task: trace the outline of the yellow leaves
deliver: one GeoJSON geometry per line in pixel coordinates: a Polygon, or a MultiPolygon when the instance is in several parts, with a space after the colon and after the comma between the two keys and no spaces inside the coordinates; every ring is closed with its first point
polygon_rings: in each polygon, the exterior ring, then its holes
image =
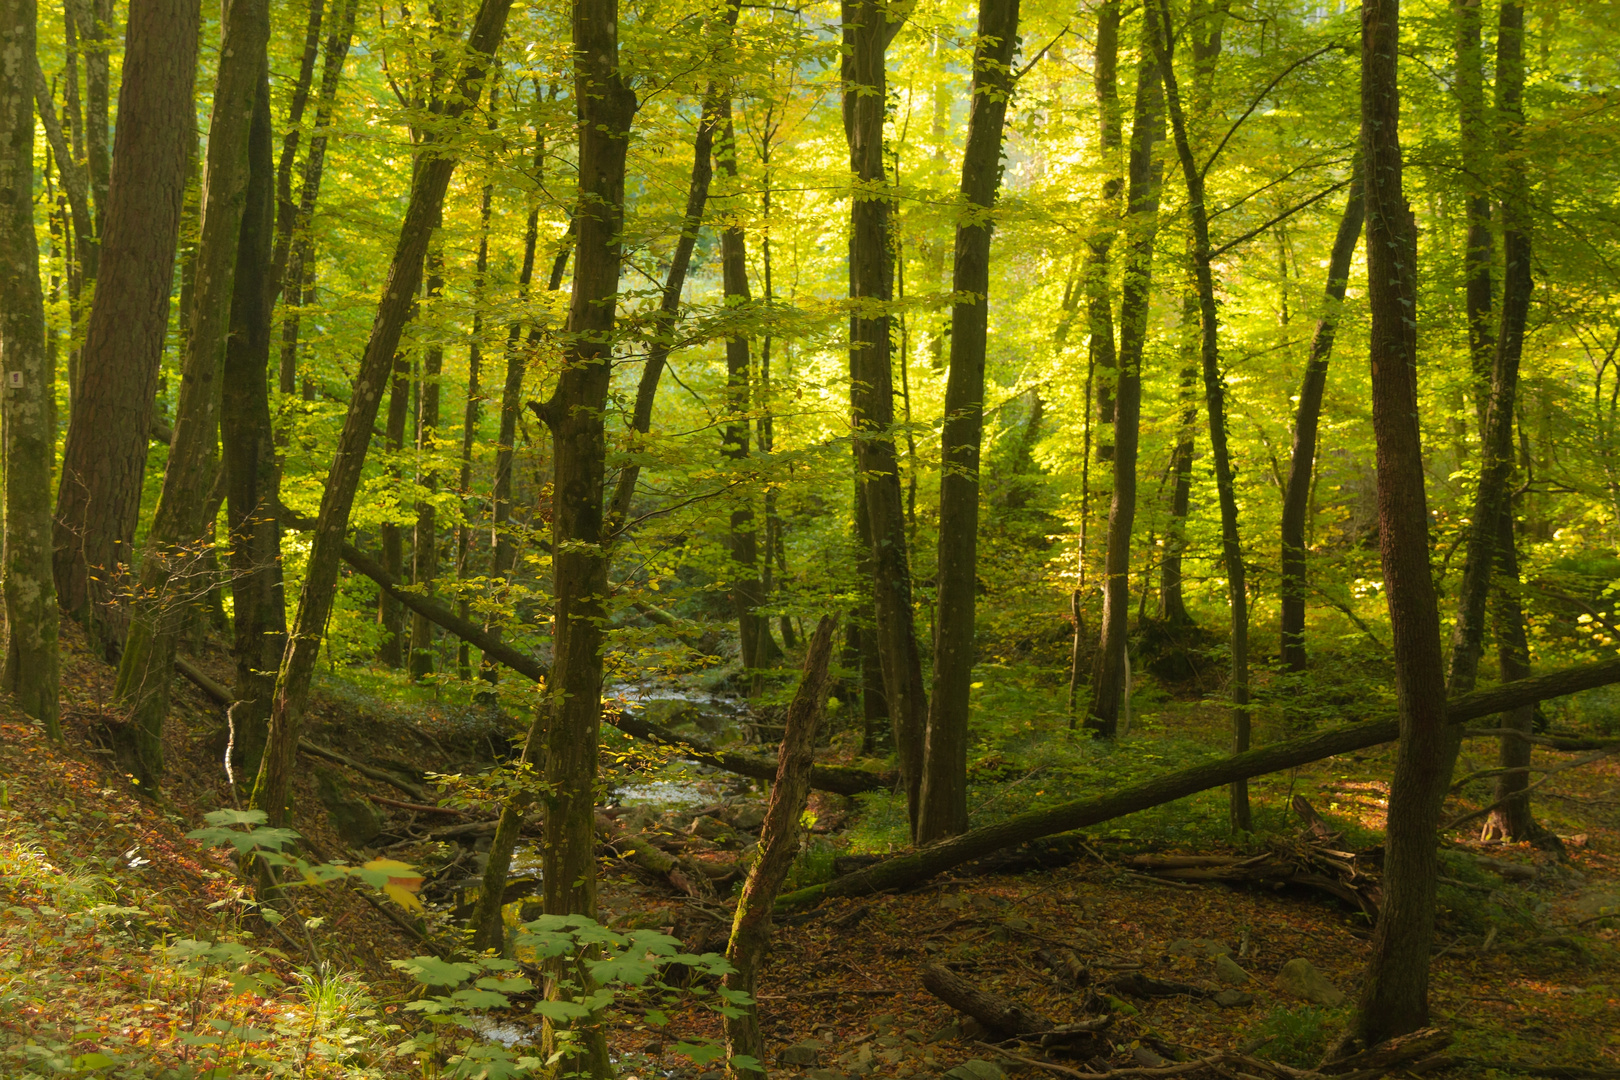
{"type": "Polygon", "coordinates": [[[388,897],[403,907],[414,912],[422,912],[423,906],[416,894],[422,886],[424,878],[415,867],[397,860],[387,859],[373,859],[362,865],[365,870],[387,875],[386,883],[380,886],[388,897]]]}

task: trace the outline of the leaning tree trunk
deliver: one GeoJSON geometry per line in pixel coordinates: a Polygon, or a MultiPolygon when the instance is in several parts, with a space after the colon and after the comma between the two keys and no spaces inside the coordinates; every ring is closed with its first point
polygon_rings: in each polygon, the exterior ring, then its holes
{"type": "Polygon", "coordinates": [[[127,712],[136,765],[143,782],[154,784],[163,772],[162,724],[167,712],[177,639],[191,606],[187,598],[209,587],[203,547],[218,428],[219,375],[229,330],[236,263],[248,188],[250,135],[260,83],[268,77],[269,0],[228,0],[222,19],[220,61],[214,92],[200,217],[195,296],[189,335],[185,338],[179,403],[162,486],[141,565],[139,588],[117,674],[115,698],[127,712]]]}
{"type": "MultiPolygon", "coordinates": [[[[781,655],[771,634],[768,620],[756,611],[768,599],[759,575],[757,533],[752,505],[752,485],[745,485],[730,516],[732,598],[738,621],[741,659],[744,669],[760,669],[781,655]]],[[[751,348],[747,333],[731,333],[726,336],[727,391],[726,406],[729,417],[723,431],[722,453],[741,471],[750,455],[751,348]]],[[[742,226],[733,219],[720,231],[723,291],[729,316],[745,319],[751,299],[748,279],[746,237],[742,226]]],[[[721,165],[735,188],[738,172],[735,134],[730,118],[730,100],[722,105],[727,119],[721,165]]]]}
{"type": "MultiPolygon", "coordinates": [[[[823,614],[809,642],[801,682],[788,709],[776,772],[761,833],[758,859],[751,868],[736,907],[726,957],[733,969],[722,978],[725,989],[749,995],[749,1003],[735,1007],[726,1019],[726,1047],[732,1076],[765,1076],[766,1047],[759,1023],[756,995],[759,974],[769,948],[773,905],[799,850],[800,821],[808,801],[816,729],[827,694],[828,671],[837,619],[823,614]]],[[[1017,0],[994,0],[1015,5],[1017,0]]]]}
{"type": "Polygon", "coordinates": [[[50,483],[55,443],[53,424],[54,381],[49,375],[42,290],[33,210],[35,41],[36,13],[34,0],[0,1],[0,344],[7,380],[0,388],[4,476],[3,592],[8,635],[0,687],[14,695],[22,711],[42,722],[50,738],[60,740],[59,699],[58,614],[51,570],[50,483]]]}
{"type": "Polygon", "coordinates": [[[1139,63],[1130,150],[1127,237],[1129,243],[1122,287],[1117,391],[1113,403],[1114,439],[1112,456],[1113,490],[1107,535],[1103,612],[1086,728],[1103,737],[1117,734],[1119,714],[1125,693],[1131,539],[1136,506],[1137,462],[1141,406],[1141,364],[1146,341],[1162,167],[1154,152],[1154,143],[1163,141],[1164,106],[1159,63],[1147,51],[1139,63]]]}
{"type": "Polygon", "coordinates": [[[1362,11],[1362,153],[1366,192],[1371,374],[1381,552],[1393,638],[1400,734],[1390,792],[1384,866],[1385,895],[1354,1030],[1368,1046],[1424,1026],[1428,1018],[1428,975],[1434,923],[1439,815],[1457,750],[1457,732],[1446,724],[1446,685],[1437,606],[1429,562],[1429,537],[1417,395],[1415,312],[1416,227],[1403,193],[1397,72],[1399,0],[1364,0],[1362,11]]]}
{"type": "Polygon", "coordinates": [[[227,486],[230,565],[234,613],[235,704],[229,713],[235,767],[247,778],[257,772],[267,734],[276,669],[285,647],[286,623],[278,514],[280,478],[269,405],[269,370],[274,282],[272,246],[275,208],[271,154],[272,138],[268,81],[261,78],[249,146],[249,177],[235,271],[229,331],[225,349],[220,420],[227,486]]]}
{"type": "Polygon", "coordinates": [[[915,632],[904,506],[895,444],[888,431],[894,424],[890,304],[894,295],[889,199],[884,159],[883,132],[886,95],[886,49],[905,17],[876,0],[844,0],[844,121],[854,187],[849,242],[849,285],[855,308],[850,325],[851,410],[860,490],[870,523],[875,636],[913,832],[917,821],[927,709],[920,654],[915,632]]]}
{"type": "MultiPolygon", "coordinates": [[[[412,189],[368,343],[360,364],[336,454],[325,485],[294,628],[278,674],[268,745],[254,789],[253,804],[278,825],[286,820],[289,786],[304,713],[326,623],[332,608],[345,533],[387,377],[422,276],[423,262],[456,160],[430,140],[422,146],[423,162],[413,175],[412,189]]],[[[455,87],[442,115],[449,121],[457,120],[477,99],[489,60],[501,39],[512,0],[484,0],[476,15],[455,87]]]]}
{"type": "Polygon", "coordinates": [[[1306,568],[1305,536],[1320,417],[1331,352],[1346,292],[1352,257],[1362,228],[1365,211],[1360,162],[1355,163],[1350,192],[1330,254],[1323,309],[1314,334],[1298,400],[1288,478],[1283,497],[1281,528],[1281,653],[1285,668],[1298,674],[1306,671],[1305,622],[1306,568]]]}
{"type": "MultiPolygon", "coordinates": [[[[1145,13],[1164,74],[1166,95],[1177,149],[1188,194],[1188,210],[1193,238],[1193,267],[1200,308],[1200,353],[1211,446],[1222,524],[1223,565],[1227,575],[1231,620],[1229,690],[1232,702],[1233,753],[1247,751],[1250,739],[1247,592],[1239,529],[1238,511],[1225,416],[1225,381],[1219,366],[1219,326],[1211,263],[1211,250],[1204,182],[1205,171],[1194,157],[1174,69],[1168,4],[1161,0],[1149,0],[1145,13]]],[[[1252,825],[1246,781],[1235,781],[1231,788],[1230,812],[1233,829],[1247,831],[1252,825]]]]}
{"type": "MultiPolygon", "coordinates": [[[[1360,721],[1183,769],[1097,796],[1025,812],[834,879],[779,898],[778,910],[813,905],[833,897],[866,895],[889,890],[907,890],[940,873],[988,855],[1047,837],[1092,826],[1244,779],[1277,772],[1389,742],[1401,737],[1403,726],[1396,718],[1360,721]]],[[[1444,721],[1449,732],[1459,734],[1465,722],[1548,699],[1620,682],[1620,661],[1607,661],[1563,670],[1474,693],[1447,705],[1444,721]]]]}
{"type": "Polygon", "coordinates": [[[924,844],[968,829],[967,776],[969,702],[974,653],[980,451],[982,438],[992,227],[990,215],[1000,188],[1004,121],[1012,88],[1011,65],[1017,43],[1019,0],[981,0],[973,68],[973,86],[960,185],[962,221],[956,226],[952,292],[962,298],[952,305],[949,371],[944,406],[938,559],[938,607],[933,689],[926,733],[916,840],[924,844]]]}
{"type": "Polygon", "coordinates": [[[65,441],[53,532],[55,584],[62,609],[103,637],[118,564],[129,561],[138,515],[158,372],[167,328],[175,252],[195,120],[193,97],[200,7],[195,0],[131,0],[113,159],[118,162],[117,179],[97,206],[101,247],[96,284],[65,441]]]}

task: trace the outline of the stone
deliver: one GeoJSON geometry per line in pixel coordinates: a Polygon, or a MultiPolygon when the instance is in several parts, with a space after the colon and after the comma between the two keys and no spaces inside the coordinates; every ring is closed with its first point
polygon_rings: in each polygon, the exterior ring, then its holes
{"type": "Polygon", "coordinates": [[[821,1068],[810,1068],[805,1075],[807,1080],[846,1080],[845,1074],[836,1070],[821,1068]]]}
{"type": "Polygon", "coordinates": [[[1148,1047],[1144,1046],[1137,1046],[1132,1053],[1132,1059],[1139,1066],[1150,1068],[1158,1068],[1167,1064],[1166,1059],[1148,1047]]]}
{"type": "Polygon", "coordinates": [[[1242,985],[1248,982],[1250,977],[1248,973],[1227,955],[1223,953],[1215,959],[1215,970],[1217,978],[1222,982],[1232,986],[1242,985]]]}
{"type": "Polygon", "coordinates": [[[1202,951],[1196,942],[1184,938],[1173,941],[1166,949],[1167,955],[1181,957],[1197,957],[1202,951]]]}
{"type": "Polygon", "coordinates": [[[1214,994],[1211,999],[1216,1005],[1225,1008],[1245,1007],[1254,1004],[1255,998],[1253,994],[1233,989],[1225,989],[1214,994]]]}
{"type": "Polygon", "coordinates": [[[1213,960],[1223,956],[1233,956],[1233,950],[1224,944],[1219,942],[1200,939],[1198,943],[1204,950],[1206,956],[1213,960]]]}
{"type": "Polygon", "coordinates": [[[730,816],[731,823],[736,829],[751,832],[757,832],[763,825],[766,815],[766,808],[760,804],[751,802],[742,804],[734,809],[730,816]]]}
{"type": "Polygon", "coordinates": [[[808,1040],[786,1047],[778,1055],[778,1061],[781,1065],[800,1067],[810,1067],[819,1065],[820,1055],[824,1045],[815,1040],[808,1040]]]}
{"type": "Polygon", "coordinates": [[[943,1074],[949,1080],[1007,1080],[1002,1068],[991,1062],[980,1059],[970,1059],[943,1074]]]}
{"type": "Polygon", "coordinates": [[[356,794],[342,775],[335,770],[321,767],[315,769],[316,795],[326,809],[330,824],[342,840],[351,847],[364,847],[380,835],[385,825],[384,815],[376,805],[356,794]]]}
{"type": "Polygon", "coordinates": [[[1312,1003],[1330,1006],[1340,1006],[1346,999],[1345,994],[1334,986],[1305,958],[1296,958],[1284,964],[1277,975],[1276,986],[1280,992],[1312,1003]]]}
{"type": "Polygon", "coordinates": [[[960,1026],[957,1022],[953,1021],[939,1028],[928,1038],[927,1042],[936,1043],[958,1039],[962,1034],[960,1026]]]}

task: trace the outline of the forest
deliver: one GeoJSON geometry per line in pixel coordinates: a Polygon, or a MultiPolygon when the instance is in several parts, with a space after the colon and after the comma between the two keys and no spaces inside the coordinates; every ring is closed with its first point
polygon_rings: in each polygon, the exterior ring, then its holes
{"type": "Polygon", "coordinates": [[[1620,1078],[1620,123],[1620,4],[1613,0],[745,0],[0,0],[0,458],[4,651],[0,672],[0,1077],[802,1080],[1620,1078]]]}

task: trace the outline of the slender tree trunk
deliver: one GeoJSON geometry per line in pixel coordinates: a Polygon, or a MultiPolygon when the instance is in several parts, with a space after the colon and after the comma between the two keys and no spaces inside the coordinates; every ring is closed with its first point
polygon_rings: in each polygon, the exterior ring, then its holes
{"type": "MultiPolygon", "coordinates": [[[[756,997],[759,974],[769,949],[774,902],[792,867],[799,848],[800,821],[808,801],[816,731],[825,700],[836,619],[824,614],[811,637],[800,684],[787,712],[776,777],[772,786],[760,839],[760,855],[750,870],[735,911],[726,956],[734,970],[723,977],[724,989],[756,997]]],[[[760,1027],[757,1001],[751,1001],[726,1018],[726,1046],[731,1074],[736,1077],[765,1075],[766,1046],[760,1027]],[[744,1065],[738,1058],[751,1058],[754,1065],[744,1065]]]]}
{"type": "Polygon", "coordinates": [[[0,387],[0,449],[4,456],[3,590],[7,637],[0,687],[13,695],[23,712],[42,722],[50,738],[60,741],[59,700],[58,612],[51,568],[50,486],[55,441],[53,423],[54,380],[49,378],[43,295],[33,213],[35,46],[37,13],[34,0],[0,0],[0,358],[7,380],[0,387]]]}
{"type": "Polygon", "coordinates": [[[1503,118],[1498,142],[1508,172],[1502,207],[1505,260],[1500,332],[1495,340],[1489,382],[1489,397],[1482,432],[1481,463],[1466,547],[1466,560],[1458,598],[1458,613],[1452,635],[1447,692],[1465,694],[1474,688],[1483,645],[1485,617],[1492,581],[1502,514],[1510,512],[1508,489],[1514,472],[1513,435],[1518,372],[1532,286],[1529,224],[1525,204],[1529,190],[1522,166],[1512,158],[1518,147],[1522,122],[1522,8],[1508,1],[1502,7],[1497,63],[1498,114],[1503,118]]]}
{"type": "MultiPolygon", "coordinates": [[[[759,574],[757,537],[750,487],[730,514],[730,544],[733,566],[732,596],[738,619],[741,658],[744,669],[760,669],[781,655],[770,633],[768,620],[755,612],[767,599],[759,574]]],[[[750,455],[750,397],[751,367],[750,344],[747,335],[735,334],[726,338],[728,422],[723,431],[723,453],[740,470],[750,455]]],[[[728,310],[746,309],[752,300],[748,281],[746,239],[743,228],[733,220],[720,232],[723,290],[728,310]]],[[[721,164],[734,186],[738,176],[735,135],[730,118],[730,101],[725,102],[726,126],[721,164]]]]}
{"type": "Polygon", "coordinates": [[[36,64],[33,74],[33,96],[49,148],[53,152],[63,192],[66,196],[71,216],[78,258],[77,277],[81,288],[95,280],[99,246],[92,222],[94,212],[87,177],[74,156],[55,110],[49,85],[42,70],[36,64]]]}
{"type": "MultiPolygon", "coordinates": [[[[713,170],[712,152],[715,133],[728,113],[729,83],[712,79],[707,86],[693,145],[693,161],[681,231],[671,255],[655,321],[656,331],[640,376],[630,424],[632,450],[650,430],[656,392],[673,343],[675,324],[690,262],[704,216],[713,170]]],[[[609,537],[615,539],[626,525],[641,466],[633,461],[623,467],[616,478],[608,514],[609,537]]],[[[741,0],[729,0],[718,23],[710,29],[717,36],[716,51],[729,42],[739,14],[741,0]]]]}
{"type": "MultiPolygon", "coordinates": [[[[360,364],[338,448],[326,482],[293,630],[278,674],[267,748],[255,786],[253,801],[276,824],[286,821],[289,787],[304,712],[326,622],[332,608],[344,538],[385,384],[420,283],[424,259],[457,158],[439,153],[432,139],[421,147],[423,162],[414,172],[410,199],[382,292],[370,338],[360,364]]],[[[454,122],[477,100],[489,59],[501,40],[511,0],[484,0],[476,15],[453,93],[448,97],[443,116],[454,122]]]]}
{"type": "Polygon", "coordinates": [[[894,11],[876,0],[844,0],[844,118],[853,182],[849,267],[850,295],[857,305],[850,327],[851,412],[859,480],[870,523],[876,644],[914,833],[919,804],[927,706],[912,606],[904,507],[896,449],[890,431],[894,422],[890,303],[893,297],[893,269],[883,132],[886,91],[886,48],[904,21],[888,22],[894,11]]]}
{"type": "Polygon", "coordinates": [[[230,331],[226,340],[220,421],[228,496],[229,559],[234,615],[235,703],[229,711],[236,769],[245,782],[258,771],[266,739],[277,668],[287,640],[278,512],[280,479],[269,402],[269,370],[274,282],[272,245],[276,211],[268,81],[261,78],[249,146],[249,179],[234,279],[230,331]]]}
{"type": "Polygon", "coordinates": [[[180,396],[167,465],[140,572],[140,586],[118,670],[115,698],[127,711],[142,781],[154,784],[163,772],[162,724],[167,711],[177,637],[189,606],[185,598],[207,587],[203,541],[218,429],[219,374],[229,328],[235,271],[248,188],[250,132],[260,83],[268,77],[269,0],[228,0],[222,19],[221,59],[215,85],[201,206],[194,309],[184,348],[180,396]]]}
{"type": "MultiPolygon", "coordinates": [[[[1200,306],[1200,353],[1213,462],[1222,522],[1223,563],[1228,581],[1231,618],[1231,663],[1229,693],[1232,700],[1233,753],[1247,751],[1250,739],[1247,593],[1234,480],[1226,428],[1225,405],[1225,381],[1219,365],[1219,330],[1210,254],[1211,250],[1203,171],[1194,157],[1173,64],[1168,5],[1162,0],[1149,0],[1150,32],[1164,72],[1166,97],[1188,194],[1188,210],[1194,242],[1193,265],[1200,306]]],[[[1246,780],[1232,784],[1230,810],[1233,829],[1248,831],[1251,822],[1246,780]]]]}
{"type": "Polygon", "coordinates": [[[292,180],[303,119],[308,104],[321,42],[321,30],[325,12],[325,0],[309,0],[309,14],[297,78],[293,86],[287,112],[281,150],[275,169],[275,241],[272,258],[276,276],[275,288],[279,292],[286,262],[289,256],[298,207],[293,198],[292,180]]]}
{"type": "MultiPolygon", "coordinates": [[[[385,463],[393,487],[396,491],[403,487],[404,475],[400,457],[404,445],[405,429],[410,410],[411,386],[411,361],[403,349],[395,356],[390,384],[388,408],[384,433],[385,463]]],[[[378,623],[382,631],[378,660],[389,668],[398,669],[404,666],[405,644],[405,609],[386,592],[378,595],[378,623]]],[[[384,566],[393,577],[402,579],[404,570],[404,550],[402,526],[387,520],[379,528],[384,566]]],[[[406,321],[415,319],[414,306],[406,321]]]]}
{"type": "Polygon", "coordinates": [[[1494,173],[1489,112],[1486,107],[1480,0],[1451,0],[1455,21],[1456,65],[1453,92],[1458,102],[1460,143],[1462,156],[1460,174],[1464,184],[1467,233],[1464,262],[1466,319],[1468,324],[1473,396],[1477,419],[1483,438],[1491,386],[1494,347],[1492,267],[1494,260],[1490,199],[1494,173]]]}
{"type": "Polygon", "coordinates": [[[1130,599],[1129,580],[1132,531],[1136,506],[1137,458],[1141,403],[1141,366],[1147,333],[1157,219],[1163,165],[1154,154],[1154,144],[1163,140],[1164,120],[1160,65],[1149,52],[1139,62],[1129,160],[1128,218],[1126,224],[1128,247],[1122,290],[1117,391],[1114,403],[1113,493],[1108,525],[1102,621],[1086,727],[1101,736],[1112,737],[1117,733],[1119,715],[1126,688],[1126,655],[1130,599]]]}
{"type": "Polygon", "coordinates": [[[1428,973],[1433,934],[1439,814],[1455,758],[1458,734],[1446,724],[1446,682],[1435,593],[1429,563],[1429,538],[1417,396],[1415,311],[1416,227],[1403,193],[1397,72],[1399,0],[1364,0],[1362,11],[1362,110],[1361,151],[1365,173],[1372,385],[1381,552],[1394,644],[1400,734],[1390,792],[1384,866],[1384,900],[1354,1031],[1368,1046],[1426,1025],[1428,1018],[1428,973]]]}
{"type": "MultiPolygon", "coordinates": [[[[418,400],[419,404],[416,427],[417,484],[431,493],[437,491],[436,439],[440,420],[440,380],[443,362],[443,346],[435,343],[425,348],[418,400]]],[[[418,501],[413,550],[413,583],[431,596],[434,590],[433,583],[438,574],[438,540],[436,511],[432,500],[418,501]]],[[[410,650],[410,676],[419,680],[433,672],[433,623],[418,613],[413,613],[411,621],[410,650]]],[[[443,293],[443,251],[433,251],[428,258],[427,298],[430,305],[443,293]]]]}
{"type": "Polygon", "coordinates": [[[137,520],[157,378],[167,324],[176,244],[194,126],[193,84],[196,65],[199,10],[197,0],[131,0],[114,157],[119,164],[117,181],[96,208],[101,220],[99,274],[68,424],[53,532],[54,570],[58,599],[65,611],[103,636],[117,565],[128,561],[137,520]]]}
{"type": "MultiPolygon", "coordinates": [[[[315,257],[311,223],[322,179],[330,126],[342,70],[353,36],[358,0],[344,0],[340,19],[331,28],[326,41],[313,131],[302,171],[300,193],[296,207],[290,209],[290,193],[284,198],[280,185],[282,176],[278,165],[278,207],[276,252],[273,256],[273,287],[282,291],[286,299],[278,377],[279,392],[290,397],[297,388],[297,376],[300,309],[314,302],[315,257]]],[[[306,378],[303,399],[313,400],[313,381],[306,378]]],[[[286,143],[282,155],[286,159],[286,143]]]]}
{"type": "Polygon", "coordinates": [[[1103,0],[1098,10],[1098,24],[1094,55],[1093,82],[1099,117],[1098,153],[1107,170],[1097,222],[1087,241],[1086,263],[1083,270],[1090,337],[1088,362],[1097,379],[1097,462],[1112,461],[1115,445],[1108,438],[1115,420],[1115,399],[1117,376],[1117,358],[1109,258],[1118,227],[1124,180],[1117,158],[1123,141],[1122,114],[1118,94],[1117,57],[1121,12],[1119,0],[1103,0]]]}
{"type": "MultiPolygon", "coordinates": [[[[494,185],[486,184],[483,189],[480,206],[479,242],[473,286],[474,317],[468,352],[468,369],[458,481],[458,492],[463,503],[462,521],[457,528],[456,571],[458,579],[465,579],[469,574],[471,552],[472,478],[473,456],[481,414],[482,395],[481,378],[484,286],[488,269],[489,231],[494,185]]],[[[469,680],[472,674],[470,646],[463,640],[458,644],[457,663],[458,678],[469,680]]],[[[463,620],[470,616],[470,601],[464,595],[457,602],[457,612],[463,620]]]]}
{"type": "MultiPolygon", "coordinates": [[[[109,112],[111,80],[111,43],[116,33],[114,0],[76,0],[80,20],[79,37],[83,44],[86,89],[85,146],[88,169],[97,214],[96,233],[102,235],[109,209],[111,165],[117,153],[115,144],[109,153],[109,112]]],[[[120,115],[124,116],[122,92],[130,77],[128,65],[134,42],[127,40],[123,84],[120,88],[120,115]]],[[[134,24],[133,10],[128,19],[134,24]]]]}
{"type": "Polygon", "coordinates": [[[1184,625],[1192,621],[1185,604],[1183,562],[1186,546],[1186,522],[1189,512],[1197,420],[1198,338],[1191,332],[1199,325],[1200,313],[1196,289],[1183,294],[1181,351],[1182,366],[1178,378],[1179,426],[1170,464],[1172,488],[1169,519],[1166,525],[1160,572],[1159,608],[1161,617],[1173,624],[1184,625]]]}
{"type": "Polygon", "coordinates": [[[980,452],[982,437],[992,226],[989,216],[999,193],[1005,116],[1012,90],[1011,65],[1018,42],[1019,0],[981,0],[974,58],[972,100],[961,174],[959,211],[966,219],[956,226],[952,292],[970,298],[952,305],[949,375],[945,394],[938,552],[938,626],[917,825],[917,841],[924,844],[968,829],[967,772],[969,701],[974,652],[980,452]]]}
{"type": "Polygon", "coordinates": [[[1328,366],[1346,291],[1353,254],[1360,236],[1365,213],[1363,182],[1358,158],[1349,195],[1330,254],[1323,308],[1314,334],[1298,400],[1288,478],[1284,492],[1281,529],[1281,656],[1286,669],[1300,674],[1307,669],[1305,638],[1306,558],[1306,530],[1322,404],[1328,373],[1328,366]]]}
{"type": "MultiPolygon", "coordinates": [[[[594,820],[603,663],[604,598],[608,591],[608,552],[604,530],[605,427],[620,272],[627,143],[637,104],[618,67],[618,0],[577,0],[573,10],[575,91],[581,115],[578,156],[579,194],[574,281],[562,370],[553,396],[543,405],[531,404],[550,429],[554,448],[553,511],[554,593],[553,673],[544,772],[547,788],[542,867],[546,913],[596,915],[594,820]]],[[[602,1028],[592,1027],[583,1056],[563,1065],[603,1077],[611,1073],[602,1028]]]]}

